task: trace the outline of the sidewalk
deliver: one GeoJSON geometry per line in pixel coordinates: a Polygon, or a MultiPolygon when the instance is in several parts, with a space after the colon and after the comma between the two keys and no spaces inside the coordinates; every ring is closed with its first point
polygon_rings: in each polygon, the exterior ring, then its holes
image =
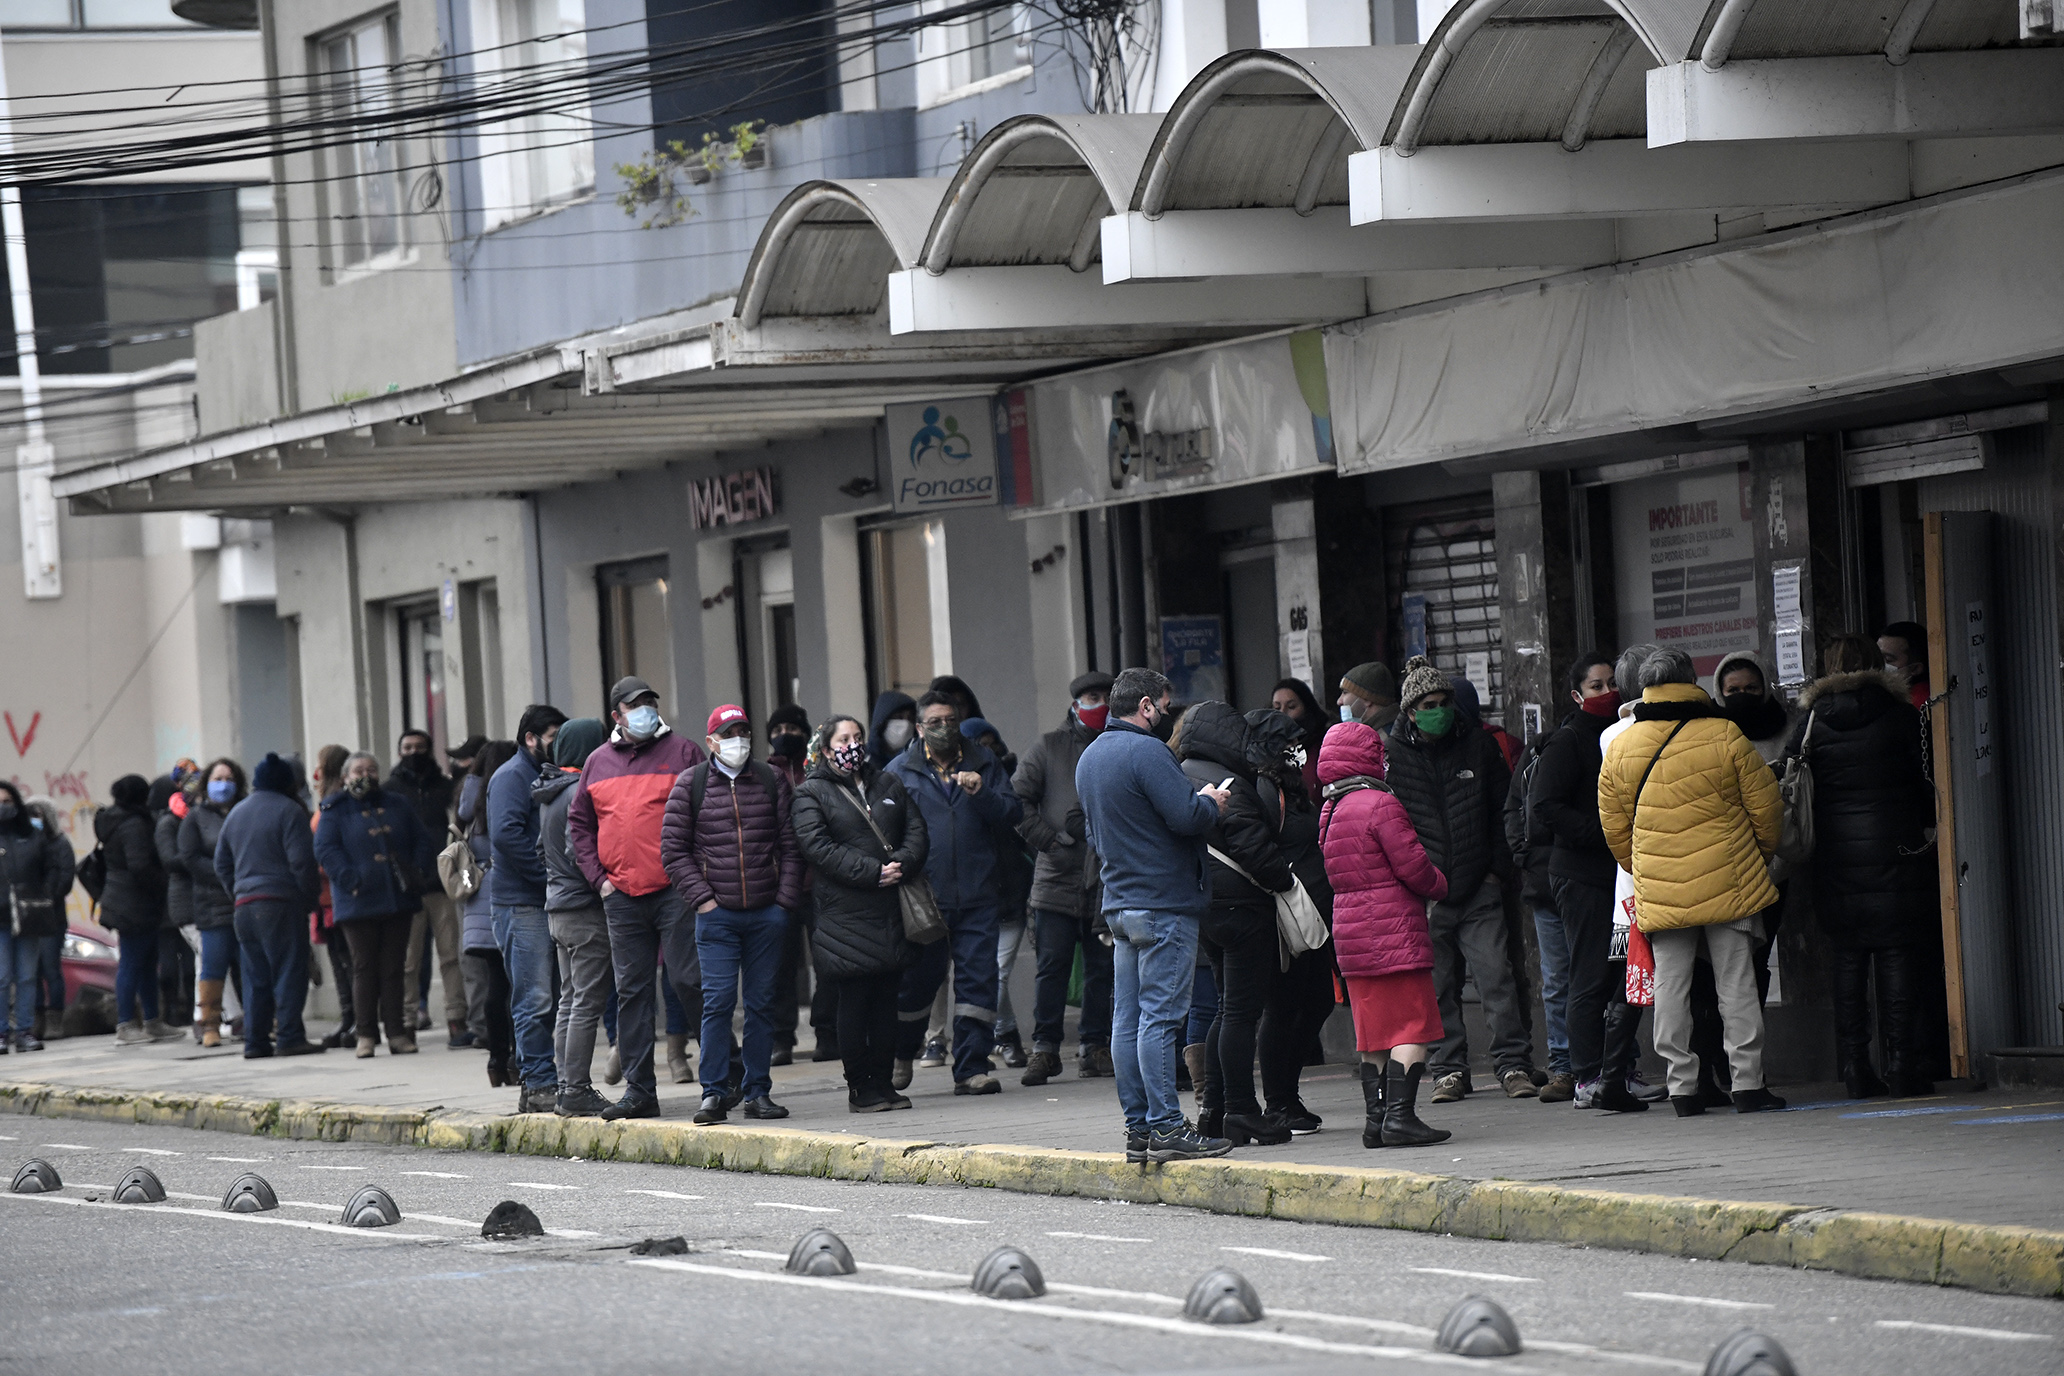
{"type": "MultiPolygon", "coordinates": [[[[1231,1161],[1418,1172],[1475,1181],[1513,1181],[1683,1199],[1779,1201],[1808,1208],[1865,1211],[1968,1223],[2064,1230],[2064,1091],[1992,1091],[1907,1101],[1849,1101],[1833,1086],[1778,1086],[1793,1111],[1740,1117],[1723,1111],[1680,1121],[1665,1103],[1642,1115],[1609,1115],[1480,1092],[1461,1104],[1420,1107],[1427,1121],[1456,1133],[1448,1144],[1415,1151],[1368,1151],[1360,1146],[1361,1094],[1348,1065],[1308,1069],[1305,1102],[1326,1120],[1325,1130],[1278,1148],[1241,1148],[1231,1161]]],[[[0,1081],[86,1089],[217,1095],[499,1116],[513,1111],[517,1091],[487,1087],[483,1053],[448,1051],[441,1033],[429,1032],[415,1057],[357,1060],[348,1051],[288,1060],[245,1061],[233,1046],[206,1052],[190,1042],[115,1049],[109,1036],[54,1042],[48,1051],[0,1059],[0,1081]]],[[[914,1111],[886,1115],[850,1115],[837,1063],[776,1068],[774,1094],[794,1115],[781,1126],[813,1133],[1112,1153],[1122,1147],[1113,1081],[1077,1079],[1071,1057],[1065,1076],[1035,1090],[1005,1070],[1002,1096],[955,1099],[949,1070],[920,1068],[910,1090],[914,1111]]],[[[684,1124],[698,1103],[698,1087],[664,1082],[660,1094],[667,1121],[684,1124]]]]}

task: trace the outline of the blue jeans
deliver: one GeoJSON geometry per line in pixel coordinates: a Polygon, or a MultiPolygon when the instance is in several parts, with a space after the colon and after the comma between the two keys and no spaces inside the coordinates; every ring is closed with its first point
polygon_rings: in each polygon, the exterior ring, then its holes
{"type": "Polygon", "coordinates": [[[1169,911],[1119,910],[1105,914],[1114,942],[1114,1003],[1111,1047],[1119,1097],[1129,1135],[1177,1131],[1185,1124],[1176,1088],[1176,1069],[1195,982],[1199,927],[1197,916],[1169,911]]]}
{"type": "Polygon", "coordinates": [[[1082,1047],[1108,1047],[1111,1003],[1112,953],[1093,932],[1091,917],[1038,909],[1031,916],[1035,927],[1037,966],[1033,1050],[1059,1052],[1063,1038],[1066,995],[1078,946],[1083,956],[1084,983],[1078,1032],[1082,1047]]]}
{"type": "Polygon", "coordinates": [[[201,948],[197,979],[217,981],[226,979],[236,946],[236,935],[232,927],[199,929],[201,948]]]}
{"type": "Polygon", "coordinates": [[[0,1036],[9,1030],[8,1010],[10,997],[12,1002],[12,1030],[21,1033],[29,1032],[33,1023],[40,952],[40,938],[32,936],[13,937],[8,923],[0,920],[0,1036]]]}
{"type": "Polygon", "coordinates": [[[1218,990],[1214,972],[1208,961],[1200,961],[1197,966],[1193,987],[1192,1001],[1187,1019],[1186,1045],[1200,1045],[1206,1042],[1210,1027],[1217,1017],[1219,1006],[1218,990]]]}
{"type": "Polygon", "coordinates": [[[1533,913],[1541,956],[1541,997],[1545,1010],[1550,1074],[1572,1074],[1572,1066],[1567,1027],[1569,984],[1569,949],[1561,916],[1551,905],[1536,905],[1533,913]]]}
{"type": "Polygon", "coordinates": [[[948,938],[920,948],[919,962],[904,973],[897,997],[898,1018],[897,1059],[914,1060],[922,1048],[930,1007],[945,976],[949,957],[953,968],[953,1072],[956,1084],[993,1071],[994,1028],[1000,991],[997,960],[1001,910],[993,904],[974,907],[941,909],[948,927],[948,938]]]}
{"type": "Polygon", "coordinates": [[[777,905],[737,911],[720,906],[694,916],[696,949],[701,971],[702,1009],[699,1074],[704,1096],[725,1094],[731,1070],[731,1023],[742,986],[745,1013],[742,1044],[742,1093],[748,1101],[770,1094],[776,988],[788,927],[788,914],[777,905]]]}
{"type": "Polygon", "coordinates": [[[250,1058],[272,1054],[275,1021],[278,1046],[292,1046],[307,1041],[303,1018],[307,986],[309,947],[304,909],[274,899],[256,898],[237,905],[234,922],[243,976],[242,994],[245,1004],[245,1057],[250,1058]]]}
{"type": "Polygon", "coordinates": [[[159,1017],[157,977],[158,965],[158,934],[156,930],[117,934],[118,960],[115,995],[118,1022],[154,1020],[159,1017]]]}
{"type": "MultiPolygon", "coordinates": [[[[491,906],[493,932],[510,981],[510,1009],[514,1035],[513,1068],[522,1087],[532,1090],[553,1088],[558,1082],[553,1043],[556,1002],[556,955],[545,910],[540,906],[495,904],[491,906]]],[[[361,1015],[369,1019],[369,1012],[361,1009],[361,1015]]]]}

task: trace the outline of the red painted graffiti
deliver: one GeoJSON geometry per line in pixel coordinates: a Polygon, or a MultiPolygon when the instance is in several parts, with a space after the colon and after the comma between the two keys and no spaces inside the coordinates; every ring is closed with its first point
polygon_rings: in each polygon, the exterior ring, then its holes
{"type": "Polygon", "coordinates": [[[70,796],[85,800],[91,800],[85,770],[53,774],[45,771],[45,792],[54,798],[70,796]]]}
{"type": "Polygon", "coordinates": [[[7,729],[19,757],[25,756],[28,749],[33,745],[40,722],[40,711],[36,711],[32,716],[25,730],[17,728],[11,710],[0,714],[4,716],[7,729]]]}

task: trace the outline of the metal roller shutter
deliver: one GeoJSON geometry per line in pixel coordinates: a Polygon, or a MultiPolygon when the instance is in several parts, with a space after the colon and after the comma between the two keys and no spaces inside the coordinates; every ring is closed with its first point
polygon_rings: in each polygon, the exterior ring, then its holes
{"type": "Polygon", "coordinates": [[[1397,671],[1416,649],[1422,623],[1426,655],[1450,677],[1468,676],[1472,654],[1485,657],[1489,691],[1482,693],[1485,717],[1495,719],[1503,710],[1502,640],[1494,542],[1494,510],[1491,492],[1435,502],[1388,507],[1384,511],[1384,542],[1389,611],[1389,648],[1397,671]]]}

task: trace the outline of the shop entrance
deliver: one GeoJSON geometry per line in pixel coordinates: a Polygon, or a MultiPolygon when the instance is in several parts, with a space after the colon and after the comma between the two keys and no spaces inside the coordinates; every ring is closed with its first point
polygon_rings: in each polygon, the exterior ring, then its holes
{"type": "Polygon", "coordinates": [[[668,558],[664,555],[598,566],[596,572],[601,624],[602,699],[606,701],[609,688],[626,675],[640,677],[653,688],[669,721],[674,720],[677,706],[672,668],[671,626],[668,610],[668,558]]]}
{"type": "Polygon", "coordinates": [[[800,700],[796,650],[793,557],[785,534],[738,542],[734,548],[734,576],[741,671],[741,698],[752,720],[762,725],[774,709],[800,700]]]}
{"type": "Polygon", "coordinates": [[[870,699],[889,690],[920,697],[934,677],[952,672],[949,605],[946,582],[946,531],[942,520],[879,524],[860,531],[870,699]]]}
{"type": "Polygon", "coordinates": [[[1487,721],[1503,718],[1504,674],[1492,494],[1484,492],[1451,499],[1386,507],[1383,511],[1385,579],[1388,598],[1390,666],[1401,674],[1406,660],[1422,653],[1446,674],[1468,678],[1476,689],[1487,721]]]}

